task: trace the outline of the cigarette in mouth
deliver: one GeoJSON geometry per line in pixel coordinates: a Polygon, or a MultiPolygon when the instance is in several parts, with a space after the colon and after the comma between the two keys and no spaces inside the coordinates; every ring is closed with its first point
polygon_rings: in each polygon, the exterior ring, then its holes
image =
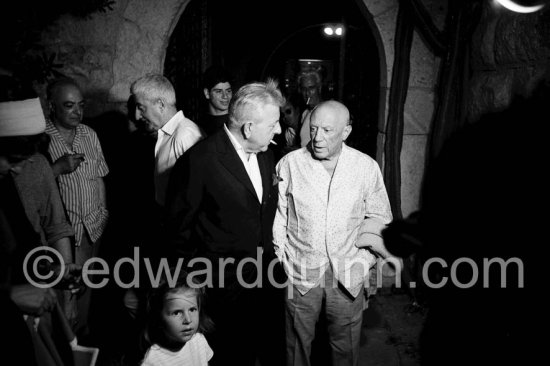
{"type": "Polygon", "coordinates": [[[277,144],[274,140],[270,140],[270,144],[271,143],[275,145],[277,145],[277,144]]]}
{"type": "Polygon", "coordinates": [[[307,102],[306,100],[306,105],[310,105],[309,104],[311,97],[308,97],[307,102]]]}

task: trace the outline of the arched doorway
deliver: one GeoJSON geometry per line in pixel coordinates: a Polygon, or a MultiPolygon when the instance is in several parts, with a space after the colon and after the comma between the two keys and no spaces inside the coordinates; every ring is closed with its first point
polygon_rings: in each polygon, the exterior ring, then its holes
{"type": "Polygon", "coordinates": [[[346,142],[351,146],[375,158],[378,127],[378,105],[380,92],[379,57],[372,31],[364,18],[354,15],[359,13],[353,2],[349,2],[352,6],[343,9],[340,21],[309,24],[287,36],[276,47],[267,60],[264,69],[263,76],[271,75],[284,81],[285,88],[292,90],[297,89],[296,80],[296,72],[300,67],[300,60],[320,60],[322,69],[325,70],[325,99],[334,99],[343,102],[350,110],[353,122],[353,131],[346,142]],[[341,28],[341,34],[326,35],[325,27],[332,29],[341,28]]]}
{"type": "Polygon", "coordinates": [[[376,146],[379,121],[380,83],[380,55],[370,26],[363,14],[364,3],[351,0],[339,2],[324,0],[306,0],[302,1],[282,0],[267,8],[265,3],[249,0],[220,1],[210,0],[192,0],[188,4],[170,38],[164,65],[164,72],[175,84],[184,113],[192,119],[199,119],[201,106],[200,75],[212,63],[222,64],[234,74],[236,82],[235,89],[244,83],[255,80],[264,80],[268,75],[277,78],[282,85],[289,75],[284,75],[289,61],[304,58],[324,59],[331,67],[330,74],[334,76],[327,97],[340,100],[346,104],[351,111],[354,122],[354,130],[348,141],[350,145],[372,156],[376,156],[376,146]],[[322,35],[323,24],[345,23],[344,37],[327,37],[322,35]]]}
{"type": "MultiPolygon", "coordinates": [[[[171,36],[190,0],[129,0],[122,13],[123,23],[116,37],[112,70],[113,85],[109,92],[111,100],[122,105],[127,101],[130,82],[149,72],[163,72],[167,47],[171,36]]],[[[401,155],[402,200],[403,214],[407,215],[418,207],[420,188],[424,170],[425,151],[433,110],[438,59],[426,46],[416,34],[410,58],[411,76],[407,90],[408,95],[405,107],[405,128],[403,138],[403,151],[401,155]]],[[[219,23],[222,40],[216,43],[219,47],[212,51],[224,52],[232,45],[223,43],[224,39],[233,38],[240,41],[231,49],[240,59],[225,57],[223,63],[237,71],[240,81],[259,77],[263,64],[279,40],[272,40],[274,32],[264,33],[258,30],[263,20],[275,17],[277,12],[281,14],[279,2],[265,2],[245,0],[218,1],[225,6],[226,13],[221,13],[225,22],[219,23]],[[244,8],[240,4],[251,5],[243,14],[257,14],[239,23],[234,15],[244,8]],[[245,36],[252,33],[261,34],[264,38],[253,41],[245,36]]],[[[399,0],[345,0],[356,4],[359,12],[370,25],[377,47],[379,58],[378,134],[376,159],[384,171],[384,147],[386,118],[388,109],[387,98],[391,79],[394,56],[394,40],[399,0]]],[[[445,14],[445,7],[434,0],[430,9],[441,15],[445,14]]],[[[279,23],[290,24],[284,16],[279,18],[279,23]]],[[[315,5],[307,16],[317,13],[315,5]]],[[[292,6],[285,11],[296,11],[292,6]]]]}

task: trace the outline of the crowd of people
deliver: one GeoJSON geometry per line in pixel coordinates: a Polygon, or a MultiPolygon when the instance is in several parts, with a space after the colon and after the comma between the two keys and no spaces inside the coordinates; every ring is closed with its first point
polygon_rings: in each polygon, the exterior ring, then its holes
{"type": "MultiPolygon", "coordinates": [[[[90,338],[94,290],[83,278],[90,261],[101,257],[102,247],[120,245],[143,247],[150,258],[148,273],[157,273],[156,281],[139,281],[115,299],[135,326],[135,353],[125,359],[139,365],[311,365],[312,344],[318,332],[317,324],[323,324],[332,365],[358,365],[362,317],[369,286],[369,275],[379,259],[391,257],[381,238],[391,238],[395,225],[380,168],[375,160],[345,144],[353,128],[348,108],[339,101],[322,99],[320,74],[306,71],[298,76],[299,93],[282,93],[276,81],[250,82],[233,91],[234,80],[224,67],[214,66],[204,73],[205,116],[195,123],[176,107],[176,94],[172,83],[163,75],[146,75],[131,83],[128,117],[139,133],[134,141],[136,153],[126,165],[129,183],[144,188],[120,198],[125,204],[111,211],[108,202],[117,201],[104,179],[111,173],[95,130],[83,122],[85,105],[83,89],[74,79],[64,78],[50,82],[45,102],[28,90],[7,82],[0,103],[0,190],[1,280],[2,324],[8,324],[12,336],[0,345],[26,365],[71,365],[74,361],[65,345],[44,339],[62,318],[82,342],[90,338]],[[31,281],[24,265],[29,254],[40,247],[53,247],[60,256],[47,267],[62,280],[52,288],[32,285],[44,277],[37,273],[31,281]],[[109,238],[107,227],[125,215],[130,224],[123,226],[128,232],[109,238]],[[28,352],[16,352],[23,345],[28,352]]],[[[467,201],[445,205],[428,191],[422,219],[446,225],[439,213],[467,201]]],[[[393,238],[393,253],[408,256],[411,250],[400,251],[393,238]]]]}
{"type": "MultiPolygon", "coordinates": [[[[317,321],[323,308],[334,365],[358,364],[359,335],[364,301],[364,280],[374,263],[374,255],[357,241],[365,220],[379,220],[379,230],[393,218],[377,162],[344,144],[352,128],[348,108],[336,101],[321,101],[319,80],[311,72],[300,76],[301,93],[284,95],[275,80],[247,83],[233,92],[233,78],[223,67],[213,66],[203,74],[203,91],[206,105],[204,117],[194,124],[177,107],[173,84],[163,75],[145,75],[130,84],[129,119],[140,133],[143,161],[132,166],[143,174],[128,174],[133,178],[153,182],[142,194],[152,196],[145,199],[134,197],[134,201],[146,202],[147,211],[126,214],[149,228],[136,227],[132,245],[144,247],[160,274],[158,283],[142,283],[126,290],[120,301],[140,332],[138,354],[127,358],[138,364],[249,365],[308,365],[317,321]],[[348,266],[347,261],[360,263],[362,268],[348,266]],[[310,125],[304,133],[303,119],[310,125]]],[[[82,342],[90,341],[94,291],[83,278],[91,260],[100,259],[102,247],[118,245],[109,237],[108,226],[122,216],[118,206],[112,216],[108,202],[117,201],[105,180],[111,172],[96,130],[84,122],[85,99],[82,88],[75,79],[61,78],[48,84],[46,101],[16,91],[5,93],[0,104],[1,184],[2,260],[6,262],[2,299],[17,316],[11,319],[20,339],[29,345],[28,364],[44,365],[43,351],[32,345],[33,333],[23,319],[54,314],[62,317],[82,342]],[[27,273],[21,273],[27,255],[37,247],[53,247],[61,257],[51,268],[63,279],[52,288],[33,287],[27,273]]],[[[71,364],[68,355],[52,347],[54,364],[71,364]]],[[[130,209],[138,207],[121,196],[130,209]]]]}

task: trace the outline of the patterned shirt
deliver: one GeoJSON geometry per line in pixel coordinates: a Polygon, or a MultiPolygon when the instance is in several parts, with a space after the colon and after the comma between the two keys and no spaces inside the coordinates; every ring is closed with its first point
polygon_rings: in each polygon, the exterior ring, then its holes
{"type": "Polygon", "coordinates": [[[163,207],[165,203],[166,193],[171,170],[179,157],[197,142],[204,137],[199,127],[193,122],[185,117],[182,111],[178,111],[158,132],[157,141],[155,147],[155,191],[156,201],[163,207]]]}
{"type": "Polygon", "coordinates": [[[94,130],[82,123],[77,126],[73,143],[71,148],[65,143],[64,139],[50,120],[46,122],[46,131],[51,138],[48,151],[54,162],[66,153],[79,153],[84,154],[84,160],[74,172],[59,175],[57,179],[61,196],[71,223],[75,231],[75,245],[79,247],[85,229],[93,242],[97,241],[102,234],[108,220],[108,213],[101,199],[98,179],[106,176],[109,170],[105,161],[99,141],[94,130]]]}
{"type": "Polygon", "coordinates": [[[179,351],[175,352],[163,348],[156,344],[150,347],[147,352],[141,366],[179,366],[183,365],[202,366],[207,366],[209,361],[213,356],[213,352],[202,333],[196,333],[179,351]]]}
{"type": "Polygon", "coordinates": [[[290,153],[283,157],[276,167],[279,183],[279,201],[273,228],[275,252],[285,268],[290,280],[303,295],[312,288],[318,286],[321,278],[330,264],[336,278],[354,297],[359,294],[368,271],[375,263],[375,258],[369,251],[357,247],[357,240],[361,225],[366,218],[375,218],[387,224],[392,220],[389,201],[378,164],[370,157],[344,144],[335,169],[332,178],[319,160],[313,159],[309,150],[305,147],[290,153]]]}

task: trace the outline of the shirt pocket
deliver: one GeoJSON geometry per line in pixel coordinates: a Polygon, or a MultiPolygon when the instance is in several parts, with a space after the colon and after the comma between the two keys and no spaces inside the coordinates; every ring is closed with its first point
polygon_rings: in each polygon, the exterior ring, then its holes
{"type": "Polygon", "coordinates": [[[89,157],[85,156],[85,159],[81,164],[79,168],[81,169],[81,173],[84,178],[88,180],[93,180],[97,179],[99,175],[98,172],[98,166],[99,162],[97,158],[89,157]]]}

